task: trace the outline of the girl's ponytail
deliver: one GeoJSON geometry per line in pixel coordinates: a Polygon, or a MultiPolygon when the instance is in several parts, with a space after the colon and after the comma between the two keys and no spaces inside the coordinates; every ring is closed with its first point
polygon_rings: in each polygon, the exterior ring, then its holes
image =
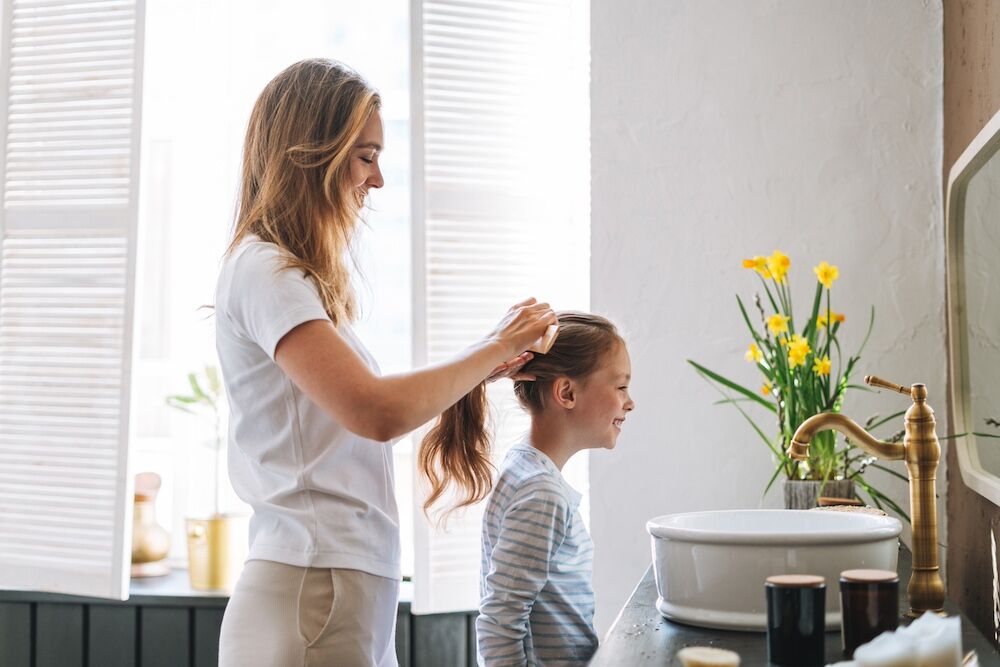
{"type": "Polygon", "coordinates": [[[490,459],[490,439],[486,425],[488,405],[485,383],[482,383],[445,411],[421,442],[418,457],[418,468],[430,483],[430,493],[423,506],[425,513],[443,496],[450,485],[457,486],[459,495],[446,513],[477,503],[488,495],[492,487],[493,466],[490,459]]]}
{"type": "MultiPolygon", "coordinates": [[[[491,492],[493,471],[490,437],[486,428],[487,398],[485,382],[447,409],[421,442],[418,455],[418,468],[430,483],[430,494],[424,504],[425,513],[444,496],[449,486],[457,486],[458,496],[445,513],[474,504],[485,498],[491,492]]],[[[545,395],[557,377],[583,378],[594,372],[605,359],[605,354],[623,341],[615,326],[607,319],[598,315],[571,311],[558,312],[559,334],[549,353],[536,356],[522,368],[521,373],[535,377],[530,381],[520,380],[514,382],[514,393],[522,407],[532,415],[547,409],[545,395]]]]}

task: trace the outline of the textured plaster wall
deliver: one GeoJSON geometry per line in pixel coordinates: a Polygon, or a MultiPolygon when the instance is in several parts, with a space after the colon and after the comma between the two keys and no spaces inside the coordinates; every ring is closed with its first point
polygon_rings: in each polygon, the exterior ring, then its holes
{"type": "MultiPolygon", "coordinates": [[[[815,284],[811,268],[823,259],[841,267],[832,309],[847,313],[844,352],[858,348],[872,304],[878,319],[858,374],[875,373],[900,383],[925,382],[942,422],[945,405],[942,196],[941,187],[942,9],[940,3],[909,0],[750,0],[738,3],[704,0],[592,0],[592,304],[624,327],[630,341],[637,408],[627,421],[617,451],[595,453],[591,460],[592,530],[597,547],[595,570],[599,631],[605,630],[650,562],[646,519],[664,513],[704,509],[757,507],[773,465],[765,449],[734,409],[711,405],[718,397],[684,362],[691,357],[757,387],[759,380],[742,357],[748,338],[736,308],[734,292],[752,299],[756,281],[739,265],[742,258],[780,248],[792,257],[792,282],[799,312],[806,308],[815,284]]],[[[854,392],[843,411],[858,419],[907,407],[902,396],[854,392]]],[[[905,506],[906,485],[878,477],[905,506]]],[[[780,489],[763,500],[764,507],[780,505],[780,489]]]]}
{"type": "MultiPolygon", "coordinates": [[[[948,170],[973,138],[1000,108],[1000,4],[986,0],[945,0],[944,5],[944,127],[945,185],[948,170]]],[[[955,454],[950,450],[948,457],[948,529],[950,537],[947,558],[949,576],[947,582],[949,596],[958,603],[985,635],[997,641],[1000,613],[994,564],[998,556],[990,535],[1000,535],[1000,508],[968,489],[962,481],[955,454]]]]}

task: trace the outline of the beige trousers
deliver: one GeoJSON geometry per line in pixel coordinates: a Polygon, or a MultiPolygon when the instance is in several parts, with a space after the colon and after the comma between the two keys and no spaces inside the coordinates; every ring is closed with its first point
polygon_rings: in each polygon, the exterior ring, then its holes
{"type": "Polygon", "coordinates": [[[355,570],[297,567],[264,560],[250,560],[246,564],[225,611],[220,638],[219,667],[397,667],[394,634],[399,588],[398,581],[355,570]]]}

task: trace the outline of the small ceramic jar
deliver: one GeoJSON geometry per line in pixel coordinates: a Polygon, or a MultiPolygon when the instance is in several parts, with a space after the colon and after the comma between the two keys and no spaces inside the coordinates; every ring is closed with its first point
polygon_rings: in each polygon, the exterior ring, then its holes
{"type": "Polygon", "coordinates": [[[767,652],[769,662],[775,665],[805,667],[824,665],[825,615],[825,579],[821,576],[802,574],[787,574],[767,577],[765,587],[768,620],[767,633],[767,652]]]}
{"type": "Polygon", "coordinates": [[[870,641],[883,632],[895,630],[898,626],[899,614],[899,582],[897,573],[889,570],[861,569],[844,570],[839,579],[842,620],[842,632],[844,655],[851,658],[857,647],[870,641]]]}

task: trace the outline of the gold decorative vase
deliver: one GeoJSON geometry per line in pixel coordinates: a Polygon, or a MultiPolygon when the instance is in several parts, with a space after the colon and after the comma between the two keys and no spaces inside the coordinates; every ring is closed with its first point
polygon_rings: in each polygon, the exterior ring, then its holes
{"type": "Polygon", "coordinates": [[[170,549],[170,534],[156,522],[155,509],[155,500],[162,481],[157,473],[146,472],[136,475],[135,482],[131,559],[131,576],[137,578],[168,575],[170,570],[164,561],[170,549]]]}
{"type": "Polygon", "coordinates": [[[186,518],[186,530],[188,550],[190,584],[194,589],[232,591],[243,565],[248,549],[248,517],[244,515],[219,514],[204,518],[186,518]]]}

